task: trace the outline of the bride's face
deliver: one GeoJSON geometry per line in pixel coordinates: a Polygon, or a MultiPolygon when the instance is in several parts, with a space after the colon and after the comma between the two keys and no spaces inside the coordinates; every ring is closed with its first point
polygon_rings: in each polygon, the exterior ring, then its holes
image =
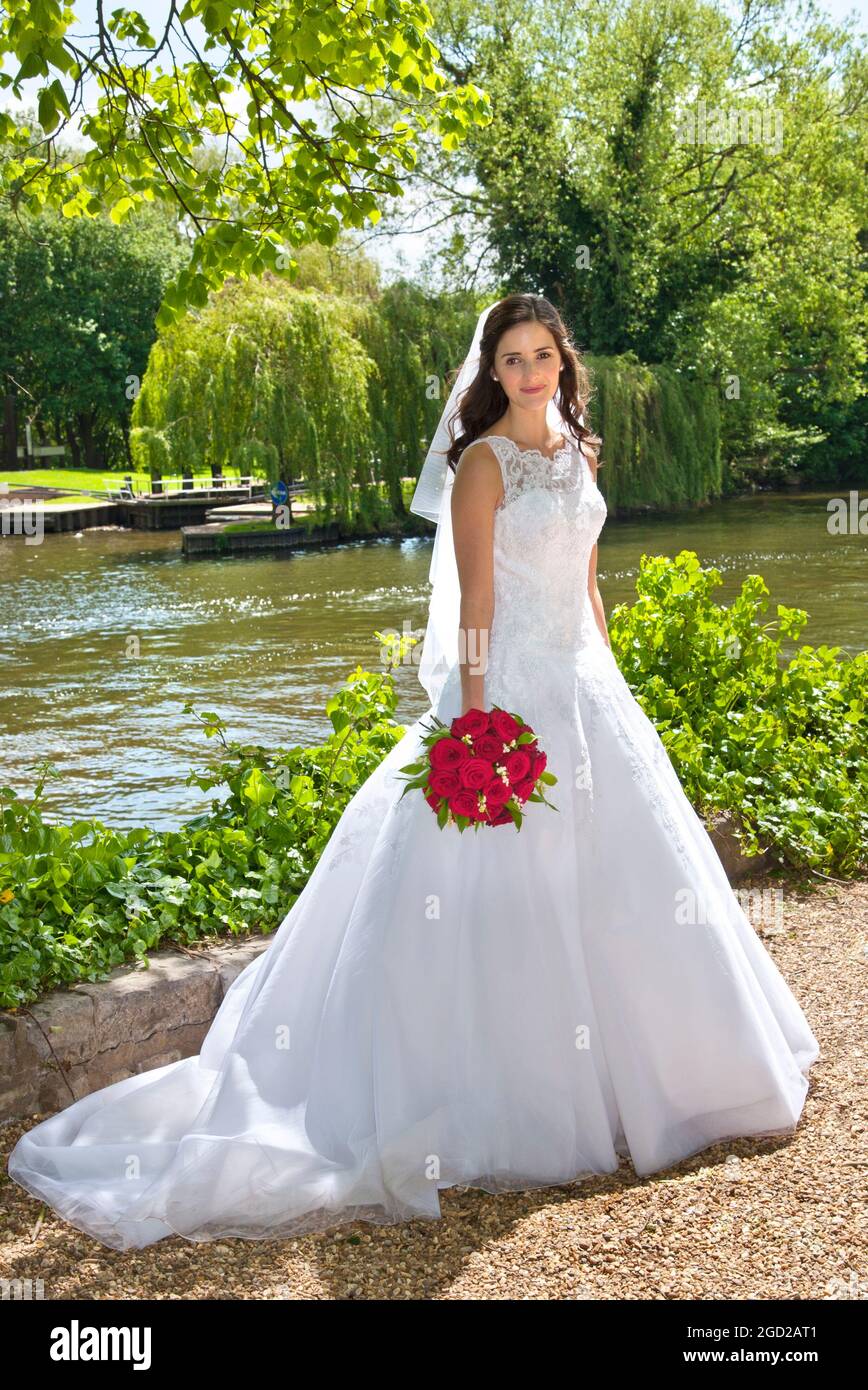
{"type": "Polygon", "coordinates": [[[558,390],[561,358],[554,338],[550,331],[535,321],[513,326],[501,336],[496,349],[492,376],[499,380],[511,403],[520,408],[533,408],[545,406],[558,390]]]}

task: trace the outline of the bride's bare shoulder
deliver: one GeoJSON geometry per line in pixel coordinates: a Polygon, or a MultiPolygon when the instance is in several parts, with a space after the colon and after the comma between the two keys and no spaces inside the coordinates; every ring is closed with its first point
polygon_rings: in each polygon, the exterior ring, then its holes
{"type": "Polygon", "coordinates": [[[469,469],[477,459],[497,462],[497,456],[489,440],[489,435],[475,440],[465,448],[459,458],[457,468],[460,468],[467,460],[469,469]]]}
{"type": "Polygon", "coordinates": [[[501,469],[497,456],[489,443],[484,439],[477,439],[465,448],[457,463],[453,487],[453,496],[456,501],[487,502],[497,504],[503,493],[503,481],[501,469]]]}
{"type": "Polygon", "coordinates": [[[502,476],[497,454],[487,439],[477,439],[466,447],[460,456],[456,468],[455,483],[463,476],[468,482],[472,479],[484,482],[487,477],[499,480],[502,476]]]}

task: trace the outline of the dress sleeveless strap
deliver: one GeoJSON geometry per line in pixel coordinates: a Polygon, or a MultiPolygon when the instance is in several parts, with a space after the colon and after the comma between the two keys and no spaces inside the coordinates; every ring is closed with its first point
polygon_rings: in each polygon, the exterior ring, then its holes
{"type": "Polygon", "coordinates": [[[504,497],[498,505],[498,510],[519,492],[532,487],[567,488],[576,484],[570,482],[570,475],[575,479],[575,468],[563,468],[560,461],[564,455],[574,458],[578,452],[578,469],[581,473],[583,462],[585,475],[593,482],[586,454],[569,438],[565,436],[565,443],[550,456],[535,448],[523,448],[506,435],[489,434],[479,436],[472,443],[488,443],[500,466],[504,497]]]}

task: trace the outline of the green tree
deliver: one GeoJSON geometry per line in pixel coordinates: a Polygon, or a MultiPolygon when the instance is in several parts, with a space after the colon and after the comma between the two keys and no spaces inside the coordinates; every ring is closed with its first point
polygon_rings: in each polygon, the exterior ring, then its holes
{"type": "Polygon", "coordinates": [[[0,379],[6,392],[14,392],[20,416],[30,422],[38,439],[67,443],[74,462],[92,468],[129,462],[128,434],[131,411],[155,336],[154,320],[168,280],[188,260],[188,249],[165,213],[149,207],[134,224],[120,228],[107,217],[71,220],[50,211],[20,219],[0,211],[0,379]]]}
{"type": "MultiPolygon", "coordinates": [[[[472,134],[447,166],[431,142],[424,142],[409,191],[424,203],[425,225],[446,227],[447,285],[475,284],[478,268],[504,289],[543,292],[560,306],[580,348],[605,357],[635,352],[638,359],[719,383],[725,455],[751,461],[758,471],[791,468],[816,450],[833,421],[864,412],[866,313],[864,239],[867,187],[864,176],[868,63],[853,33],[830,23],[809,0],[796,14],[788,0],[762,0],[733,9],[711,0],[616,0],[610,5],[575,7],[566,0],[531,7],[511,0],[452,0],[435,6],[434,36],[452,80],[481,82],[491,98],[493,120],[472,134]]],[[[403,224],[403,206],[391,209],[390,225],[403,224]]]]}
{"type": "Polygon", "coordinates": [[[267,272],[257,280],[229,280],[203,311],[193,311],[161,333],[154,345],[133,414],[132,449],[138,465],[157,477],[168,468],[183,473],[210,467],[217,475],[228,465],[290,483],[303,477],[316,503],[331,516],[352,522],[357,512],[364,514],[375,488],[368,392],[373,365],[355,331],[360,310],[354,303],[310,290],[300,291],[267,272]]]}
{"type": "Polygon", "coordinates": [[[377,221],[379,199],[401,193],[401,172],[413,169],[416,141],[423,131],[435,131],[444,149],[454,150],[474,123],[487,119],[487,98],[471,84],[455,89],[437,67],[438,52],[427,36],[432,14],[421,0],[192,0],[169,7],[164,33],[155,38],[143,14],[121,7],[106,18],[101,4],[96,11],[97,34],[86,41],[77,36],[75,12],[58,0],[5,0],[0,12],[0,60],[7,59],[0,85],[20,98],[24,78],[43,79],[38,98],[39,136],[0,112],[0,138],[13,148],[0,173],[0,189],[18,210],[61,209],[66,216],[99,217],[106,206],[119,225],[147,203],[168,201],[178,209],[193,241],[191,258],[166,291],[159,322],[166,325],[189,305],[202,306],[227,275],[246,276],[268,269],[294,273],[293,249],[310,241],[333,244],[341,229],[377,221]],[[64,153],[64,131],[78,117],[87,149],[75,160],[64,153]],[[98,98],[88,106],[92,86],[98,98]]]}
{"type": "Polygon", "coordinates": [[[406,515],[401,478],[418,476],[419,468],[452,386],[452,372],[459,367],[473,333],[480,306],[471,294],[427,295],[422,288],[404,279],[389,285],[360,322],[359,332],[376,369],[371,378],[370,409],[374,445],[376,477],[385,483],[391,510],[397,517],[406,515]]]}

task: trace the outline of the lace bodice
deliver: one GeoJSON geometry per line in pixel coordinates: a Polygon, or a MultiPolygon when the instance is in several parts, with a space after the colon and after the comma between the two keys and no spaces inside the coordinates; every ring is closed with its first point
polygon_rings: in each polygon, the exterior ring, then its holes
{"type": "MultiPolygon", "coordinates": [[[[490,632],[484,703],[520,712],[538,732],[559,780],[560,805],[571,805],[576,827],[584,832],[591,823],[596,793],[592,749],[612,748],[612,735],[644,800],[687,870],[693,853],[690,832],[677,808],[684,802],[679,782],[659,735],[639,707],[597,625],[588,591],[588,568],[592,551],[608,512],[584,453],[570,441],[549,457],[534,449],[523,449],[505,436],[485,435],[502,469],[503,495],[495,514],[493,545],[495,609],[490,632]]],[[[413,800],[398,801],[389,779],[373,779],[357,795],[365,798],[365,813],[343,820],[322,858],[332,869],[351,867],[366,850],[369,823],[379,825],[383,861],[398,865],[411,817],[399,810],[413,800]]],[[[440,698],[438,715],[447,722],[462,710],[458,665],[452,668],[440,698]]],[[[418,725],[385,761],[391,771],[418,757],[418,725]]]]}
{"type": "Polygon", "coordinates": [[[491,448],[500,463],[504,494],[495,514],[494,541],[495,612],[491,632],[490,658],[494,658],[496,648],[554,650],[577,653],[599,639],[588,592],[587,578],[591,552],[606,519],[607,509],[585,456],[578,446],[568,441],[550,457],[535,449],[523,449],[505,435],[480,436],[491,448]]]}

